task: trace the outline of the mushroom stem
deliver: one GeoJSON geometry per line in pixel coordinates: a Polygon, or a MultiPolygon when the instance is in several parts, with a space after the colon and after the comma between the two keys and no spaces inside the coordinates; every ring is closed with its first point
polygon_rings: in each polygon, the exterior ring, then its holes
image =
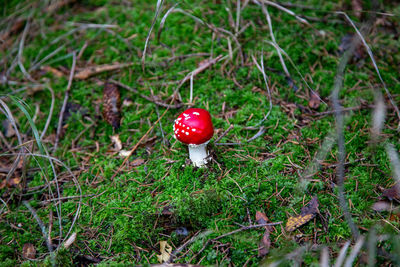
{"type": "Polygon", "coordinates": [[[208,161],[207,156],[208,158],[208,153],[206,149],[207,144],[209,142],[204,143],[199,145],[191,144],[188,145],[189,151],[189,155],[191,162],[192,160],[193,165],[197,167],[201,167],[205,165],[208,161]]]}

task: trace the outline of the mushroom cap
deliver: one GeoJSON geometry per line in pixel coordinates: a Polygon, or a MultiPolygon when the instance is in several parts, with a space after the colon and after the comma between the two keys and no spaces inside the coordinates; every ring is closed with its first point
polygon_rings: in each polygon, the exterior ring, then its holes
{"type": "Polygon", "coordinates": [[[208,142],[212,137],[214,133],[214,130],[211,118],[209,112],[203,109],[199,108],[190,108],[181,113],[175,121],[173,127],[174,133],[174,137],[181,142],[186,144],[190,144],[199,145],[208,142]]]}

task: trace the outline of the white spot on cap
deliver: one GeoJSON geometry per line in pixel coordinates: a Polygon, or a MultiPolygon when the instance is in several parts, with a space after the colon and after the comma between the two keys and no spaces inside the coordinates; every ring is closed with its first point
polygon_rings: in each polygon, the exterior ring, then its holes
{"type": "Polygon", "coordinates": [[[185,117],[188,117],[190,115],[183,113],[184,118],[185,117]]]}
{"type": "Polygon", "coordinates": [[[195,132],[197,130],[194,128],[192,128],[192,131],[195,132]]]}
{"type": "Polygon", "coordinates": [[[182,130],[180,131],[183,133],[186,131],[182,130]]]}
{"type": "Polygon", "coordinates": [[[183,118],[178,117],[180,118],[177,118],[178,122],[179,121],[183,118]]]}
{"type": "Polygon", "coordinates": [[[193,112],[193,115],[198,115],[199,117],[200,113],[196,112],[193,112]]]}
{"type": "Polygon", "coordinates": [[[187,127],[188,130],[191,128],[187,127]]]}
{"type": "Polygon", "coordinates": [[[187,135],[189,135],[189,132],[184,133],[187,135]]]}

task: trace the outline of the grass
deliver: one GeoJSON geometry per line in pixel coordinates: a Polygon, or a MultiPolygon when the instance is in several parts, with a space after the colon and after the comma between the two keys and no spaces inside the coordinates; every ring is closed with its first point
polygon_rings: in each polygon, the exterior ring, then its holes
{"type": "MultiPolygon", "coordinates": [[[[241,26],[251,23],[238,38],[247,64],[241,65],[236,43],[225,34],[215,34],[206,26],[181,13],[171,13],[167,18],[159,43],[156,39],[160,18],[173,3],[167,1],[150,39],[144,72],[140,63],[145,40],[154,16],[156,2],[113,3],[106,1],[87,0],[63,7],[54,14],[41,14],[39,5],[34,8],[31,23],[34,30],[28,34],[23,53],[23,64],[27,70],[37,61],[62,46],[59,52],[42,65],[69,70],[63,78],[39,69],[30,73],[37,83],[50,85],[56,94],[54,111],[48,132],[41,143],[50,151],[54,141],[58,120],[72,62],[72,51],[80,52],[86,46],[77,62],[77,68],[93,65],[133,62],[133,66],[116,72],[104,73],[83,81],[73,80],[69,101],[81,107],[67,119],[63,136],[56,152],[51,152],[73,170],[82,189],[82,209],[73,229],[77,238],[71,249],[60,250],[56,259],[64,265],[92,262],[86,256],[101,259],[101,264],[137,264],[156,263],[160,241],[166,241],[175,248],[200,231],[206,234],[186,248],[177,262],[207,265],[260,265],[277,260],[307,244],[315,244],[317,251],[308,248],[303,258],[306,265],[319,264],[319,247],[329,246],[331,258],[335,258],[344,242],[352,237],[338,202],[335,169],[332,165],[337,163],[337,144],[329,151],[320,170],[302,188],[299,182],[327,135],[335,129],[334,115],[319,116],[315,113],[331,110],[330,96],[340,56],[338,49],[345,34],[353,31],[335,11],[349,8],[333,1],[316,10],[292,8],[300,16],[322,17],[329,14],[329,21],[312,21],[310,27],[303,25],[292,16],[269,6],[276,41],[294,62],[295,68],[285,59],[293,80],[299,90],[295,93],[281,73],[282,69],[276,50],[265,41],[270,40],[268,25],[260,7],[249,3],[241,12],[241,26]],[[156,126],[130,159],[127,167],[113,179],[110,179],[123,161],[112,149],[110,137],[115,132],[101,117],[102,81],[112,78],[135,88],[147,95],[153,93],[167,102],[177,86],[168,82],[180,81],[206,57],[191,57],[166,63],[173,56],[212,52],[213,57],[229,55],[229,41],[233,49],[233,57],[218,63],[194,78],[194,105],[209,110],[218,136],[233,123],[234,128],[219,142],[245,142],[239,146],[218,146],[211,142],[209,146],[216,158],[208,168],[198,169],[186,163],[188,157],[187,148],[172,138],[172,122],[183,110],[169,110],[161,121],[168,142],[164,143],[160,127],[156,126]],[[254,222],[256,210],[264,212],[272,222],[284,222],[271,234],[272,250],[265,259],[257,258],[257,245],[263,234],[261,229],[246,230],[219,240],[197,255],[207,240],[249,224],[249,216],[254,222]],[[318,196],[320,216],[292,233],[286,232],[283,227],[289,217],[295,215],[314,195],[318,196]],[[262,50],[266,67],[278,70],[267,72],[273,99],[272,112],[262,125],[266,127],[265,135],[246,143],[257,131],[245,127],[258,127],[269,107],[269,101],[262,75],[252,62],[251,54],[259,60],[262,50]],[[295,66],[324,101],[317,110],[307,110],[309,91],[297,72],[295,66]],[[118,28],[80,28],[72,23],[113,24],[118,28]],[[141,159],[145,163],[136,166],[141,159]]],[[[345,136],[347,155],[345,189],[352,217],[363,235],[373,226],[379,234],[398,234],[399,220],[396,213],[372,211],[371,205],[379,199],[382,189],[393,185],[389,160],[383,144],[390,141],[399,150],[397,126],[398,118],[389,109],[381,143],[369,146],[372,111],[364,103],[373,104],[372,86],[380,86],[370,60],[366,57],[352,62],[347,67],[340,101],[344,107],[362,106],[345,115],[345,136]]],[[[39,227],[20,200],[27,200],[48,227],[51,213],[56,214],[55,205],[42,205],[41,201],[51,198],[45,189],[27,196],[25,189],[46,184],[45,175],[53,179],[50,166],[44,165],[48,172],[37,171],[26,175],[26,188],[1,189],[2,199],[9,200],[7,211],[0,215],[0,262],[1,266],[51,264],[39,227]],[[37,261],[28,261],[22,257],[22,246],[31,242],[37,250],[37,261]]],[[[22,83],[18,85],[0,85],[2,93],[16,95],[27,103],[29,116],[7,98],[25,142],[35,138],[34,134],[43,129],[50,109],[49,90],[31,91],[32,82],[26,79],[17,66],[8,79],[22,83]],[[25,90],[12,93],[22,86],[28,86],[25,90]]],[[[385,81],[398,104],[398,56],[399,38],[390,26],[375,25],[367,37],[385,81]]],[[[133,147],[158,118],[155,105],[126,90],[121,89],[121,98],[133,100],[132,106],[123,106],[121,127],[118,131],[125,150],[133,147]]],[[[236,1],[221,4],[185,1],[177,6],[213,26],[233,31],[226,8],[235,16],[236,1]]],[[[57,167],[63,197],[80,195],[65,168],[57,167]]],[[[77,211],[77,198],[62,202],[62,228],[68,230],[77,211]]],[[[14,44],[0,52],[5,69],[10,69],[21,34],[12,37],[14,44]]],[[[383,18],[394,26],[399,22],[398,7],[384,4],[381,9],[397,15],[383,18]]],[[[399,247],[394,238],[378,245],[387,253],[395,255],[399,247]]],[[[11,1],[1,15],[6,18],[26,3],[11,1]]],[[[58,218],[54,217],[52,238],[55,245],[60,235],[58,218]]],[[[178,91],[184,103],[189,102],[189,82],[178,91]]],[[[398,263],[398,259],[383,255],[377,258],[379,264],[398,263]]],[[[13,160],[11,156],[2,156],[5,165],[13,160]]],[[[17,146],[16,137],[11,137],[7,141],[17,146]]],[[[32,159],[27,169],[37,167],[32,159]]],[[[311,7],[315,1],[301,2],[311,7]]],[[[27,10],[17,17],[29,15],[27,10]]],[[[159,106],[160,115],[165,110],[159,106]]]]}

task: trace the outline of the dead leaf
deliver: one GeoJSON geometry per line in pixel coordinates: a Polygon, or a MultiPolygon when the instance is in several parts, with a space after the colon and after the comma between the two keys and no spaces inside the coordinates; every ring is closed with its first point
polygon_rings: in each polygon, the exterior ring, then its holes
{"type": "MultiPolygon", "coordinates": [[[[263,236],[259,242],[258,247],[258,255],[259,257],[263,257],[267,255],[269,252],[271,244],[270,237],[270,233],[273,229],[272,226],[265,226],[265,232],[263,236]]],[[[256,214],[256,223],[259,224],[265,224],[269,222],[269,220],[265,214],[259,211],[257,211],[256,214]]]]}
{"type": "Polygon", "coordinates": [[[289,231],[293,231],[299,227],[310,221],[310,220],[314,218],[318,211],[318,207],[319,205],[317,197],[315,195],[308,204],[301,209],[301,211],[300,215],[294,217],[290,217],[287,222],[286,226],[286,230],[289,231]]]}
{"type": "Polygon", "coordinates": [[[121,151],[122,147],[122,143],[119,137],[119,135],[112,135],[114,136],[110,136],[110,138],[112,142],[114,145],[114,149],[117,151],[121,151]]]}
{"type": "Polygon", "coordinates": [[[25,243],[23,247],[22,254],[24,258],[29,259],[35,259],[36,251],[36,250],[33,244],[29,243],[25,243]]]}
{"type": "Polygon", "coordinates": [[[378,212],[386,211],[390,211],[392,208],[392,207],[391,203],[390,203],[386,201],[379,201],[377,202],[372,205],[372,209],[378,212]]]}
{"type": "Polygon", "coordinates": [[[264,234],[258,245],[258,257],[262,257],[266,256],[269,252],[271,244],[270,237],[270,231],[267,229],[264,234]]]}
{"type": "Polygon", "coordinates": [[[396,200],[394,201],[400,202],[400,184],[396,184],[389,188],[384,190],[382,194],[382,196],[387,198],[391,201],[396,200]]]}
{"type": "Polygon", "coordinates": [[[165,241],[160,241],[160,255],[157,255],[158,261],[161,263],[167,262],[169,260],[171,252],[172,252],[172,247],[165,241]]]}
{"type": "Polygon", "coordinates": [[[13,137],[16,133],[14,127],[13,127],[11,122],[7,119],[5,119],[4,121],[3,119],[2,125],[4,129],[4,136],[8,138],[13,137]]]}
{"type": "Polygon", "coordinates": [[[124,107],[128,107],[133,105],[133,101],[129,99],[124,99],[123,102],[122,106],[124,107]]]}
{"type": "Polygon", "coordinates": [[[112,125],[114,129],[118,129],[120,125],[120,93],[118,88],[115,84],[109,83],[105,83],[103,93],[103,116],[106,121],[111,125],[112,125]]]}
{"type": "Polygon", "coordinates": [[[7,186],[9,188],[13,187],[17,187],[20,183],[21,182],[21,178],[17,177],[13,178],[12,178],[7,181],[9,182],[6,182],[6,179],[2,180],[0,184],[0,189],[2,189],[6,187],[7,186]]]}
{"type": "Polygon", "coordinates": [[[308,102],[309,107],[313,109],[317,109],[320,105],[320,97],[317,92],[312,91],[310,97],[309,104],[308,102]]]}
{"type": "Polygon", "coordinates": [[[78,70],[78,71],[74,76],[74,78],[84,80],[90,77],[98,74],[104,72],[112,71],[131,66],[134,64],[132,63],[122,63],[124,64],[116,63],[118,64],[103,65],[95,66],[82,69],[78,70]]]}

